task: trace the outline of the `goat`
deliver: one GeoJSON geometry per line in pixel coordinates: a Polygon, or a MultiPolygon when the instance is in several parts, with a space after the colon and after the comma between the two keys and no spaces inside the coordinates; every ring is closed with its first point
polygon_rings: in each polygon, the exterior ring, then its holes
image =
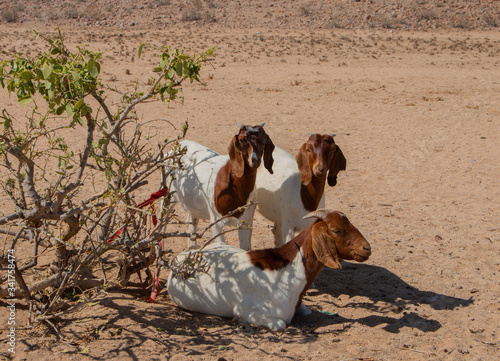
{"type": "Polygon", "coordinates": [[[327,180],[330,187],[336,186],[339,171],[346,169],[346,160],[341,150],[335,143],[332,135],[312,134],[307,142],[302,145],[295,159],[292,155],[277,146],[274,151],[274,156],[276,165],[272,175],[259,169],[256,181],[256,192],[258,203],[257,209],[263,216],[274,223],[273,231],[276,247],[286,243],[295,236],[295,232],[299,232],[307,228],[311,223],[311,219],[303,219],[303,215],[325,206],[324,188],[327,180]]]}
{"type": "MultiPolygon", "coordinates": [[[[239,132],[232,139],[228,148],[229,155],[221,155],[194,141],[184,140],[180,142],[180,148],[186,148],[186,152],[181,158],[182,167],[174,172],[172,184],[176,200],[188,212],[188,232],[195,233],[198,219],[209,219],[211,223],[247,204],[254,194],[256,174],[263,158],[263,163],[268,172],[272,173],[274,145],[261,124],[256,126],[240,126],[239,132]]],[[[249,249],[251,245],[251,229],[255,206],[251,206],[243,211],[238,211],[231,216],[214,225],[212,230],[215,242],[224,243],[224,238],[221,233],[226,224],[233,225],[240,221],[248,226],[238,230],[241,248],[249,249]]],[[[188,247],[193,248],[196,244],[196,240],[188,240],[188,247]]]]}
{"type": "MultiPolygon", "coordinates": [[[[232,246],[216,244],[211,245],[199,252],[205,271],[195,273],[193,277],[185,279],[171,272],[168,279],[167,289],[170,297],[175,304],[187,310],[227,317],[233,317],[242,321],[278,330],[284,329],[302,303],[302,298],[323,266],[340,269],[339,258],[347,260],[366,261],[372,253],[370,245],[357,229],[350,223],[345,214],[321,209],[305,216],[317,218],[315,222],[289,242],[281,247],[261,250],[245,251],[232,246]]],[[[173,264],[177,264],[187,257],[190,252],[183,252],[174,259],[173,264]]]]}

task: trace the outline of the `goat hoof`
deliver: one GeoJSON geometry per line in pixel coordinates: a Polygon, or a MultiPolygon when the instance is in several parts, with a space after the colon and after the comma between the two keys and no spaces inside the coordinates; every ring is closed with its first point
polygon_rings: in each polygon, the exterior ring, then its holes
{"type": "Polygon", "coordinates": [[[296,311],[295,314],[298,315],[307,316],[313,313],[312,312],[308,307],[307,307],[303,304],[302,303],[296,311]]]}

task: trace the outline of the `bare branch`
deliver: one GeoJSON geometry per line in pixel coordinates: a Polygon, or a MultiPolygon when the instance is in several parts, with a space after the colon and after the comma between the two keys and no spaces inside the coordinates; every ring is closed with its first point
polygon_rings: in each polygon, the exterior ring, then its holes
{"type": "MultiPolygon", "coordinates": [[[[17,234],[17,232],[9,230],[1,229],[0,230],[0,234],[5,234],[11,236],[16,236],[17,234]]],[[[20,236],[19,234],[19,238],[26,239],[24,240],[29,240],[30,238],[29,236],[25,234],[21,234],[20,236]]]]}
{"type": "Polygon", "coordinates": [[[89,209],[94,208],[98,208],[103,207],[106,205],[103,201],[98,203],[89,205],[89,204],[82,205],[78,207],[74,208],[60,216],[61,220],[65,221],[71,217],[79,214],[89,209]]]}
{"type": "MultiPolygon", "coordinates": [[[[0,218],[0,225],[2,225],[17,219],[21,218],[21,214],[18,212],[14,213],[13,213],[7,216],[5,216],[0,218]]],[[[0,230],[0,233],[3,233],[8,234],[7,231],[0,230]]]]}
{"type": "Polygon", "coordinates": [[[80,162],[78,174],[76,183],[79,183],[82,178],[85,167],[87,163],[90,152],[92,147],[93,135],[95,128],[95,121],[88,112],[86,116],[87,122],[87,135],[85,149],[82,155],[80,162]]]}

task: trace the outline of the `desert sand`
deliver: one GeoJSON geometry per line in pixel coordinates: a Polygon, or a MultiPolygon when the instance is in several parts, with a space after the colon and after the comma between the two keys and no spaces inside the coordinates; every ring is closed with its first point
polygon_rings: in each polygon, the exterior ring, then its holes
{"type": "MultiPolygon", "coordinates": [[[[310,133],[336,133],[335,140],[347,159],[347,170],[339,174],[337,187],[326,189],[326,207],[344,212],[372,245],[373,254],[366,263],[343,262],[343,270],[323,269],[305,298],[305,304],[314,311],[311,316],[296,316],[285,331],[277,332],[217,317],[183,311],[174,305],[163,288],[155,304],[148,304],[136,278],[127,289],[108,289],[92,303],[58,321],[57,326],[66,339],[62,342],[50,327],[27,328],[27,307],[17,304],[17,353],[11,354],[2,340],[0,354],[1,360],[105,360],[109,359],[142,360],[497,360],[500,351],[500,179],[500,32],[464,30],[408,31],[397,29],[363,29],[169,28],[158,30],[142,27],[61,27],[70,48],[80,44],[103,52],[102,78],[121,87],[132,87],[136,78],[145,86],[159,50],[166,44],[194,54],[216,46],[215,60],[203,67],[201,82],[184,85],[185,103],[141,108],[143,120],[166,119],[178,129],[187,120],[190,125],[187,137],[225,154],[231,137],[237,132],[237,124],[263,124],[275,144],[295,155],[310,133]],[[139,43],[148,43],[140,60],[136,56],[139,43]]],[[[0,47],[4,59],[17,50],[29,55],[46,49],[26,24],[1,24],[0,47]]],[[[272,246],[271,224],[257,213],[254,223],[253,248],[272,246]]],[[[0,90],[2,106],[23,117],[13,97],[0,90]]],[[[168,122],[155,122],[151,129],[167,137],[176,132],[168,122]]],[[[185,239],[174,239],[165,246],[175,254],[185,249],[185,239]]],[[[140,200],[158,188],[153,183],[136,194],[140,200]]],[[[38,24],[36,29],[54,35],[55,27],[38,24]]],[[[6,304],[0,300],[1,320],[7,315],[6,304]]],[[[7,325],[1,324],[0,339],[7,338],[7,325]]],[[[164,285],[169,272],[162,271],[160,283],[164,285]]],[[[1,208],[10,207],[2,193],[1,208]]],[[[229,237],[229,242],[236,245],[237,239],[229,237]]]]}

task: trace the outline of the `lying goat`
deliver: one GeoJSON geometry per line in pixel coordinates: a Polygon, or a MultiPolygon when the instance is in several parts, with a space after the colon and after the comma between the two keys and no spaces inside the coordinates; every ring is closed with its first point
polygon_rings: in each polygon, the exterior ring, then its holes
{"type": "Polygon", "coordinates": [[[256,189],[257,199],[259,203],[257,208],[262,215],[274,223],[273,231],[275,240],[275,246],[277,247],[289,241],[295,236],[295,232],[299,232],[307,228],[311,223],[311,219],[303,219],[304,215],[317,209],[325,207],[324,190],[326,182],[332,187],[337,184],[337,174],[342,170],[346,170],[346,160],[341,150],[335,143],[331,135],[312,134],[307,142],[302,145],[296,157],[277,147],[274,152],[275,165],[273,175],[269,174],[261,169],[257,172],[256,189]]]}
{"type": "MultiPolygon", "coordinates": [[[[241,126],[238,134],[233,137],[228,148],[229,155],[221,155],[193,141],[185,140],[180,143],[181,148],[186,148],[186,153],[181,157],[182,168],[175,171],[173,178],[172,189],[176,191],[175,197],[178,202],[189,214],[188,221],[191,225],[187,231],[195,233],[198,219],[208,219],[213,222],[247,204],[254,194],[256,174],[263,158],[266,171],[272,173],[274,145],[264,130],[262,125],[255,126],[241,126]]],[[[240,221],[246,223],[248,227],[239,229],[240,248],[250,249],[251,243],[251,229],[255,206],[251,206],[242,212],[237,212],[212,227],[214,237],[219,235],[214,242],[223,243],[225,239],[221,233],[226,224],[234,225],[240,221]]],[[[187,241],[190,248],[196,246],[196,241],[187,241]]]]}
{"type": "MultiPolygon", "coordinates": [[[[279,330],[284,329],[300,306],[304,295],[323,266],[337,269],[341,268],[338,258],[362,262],[368,259],[371,254],[370,245],[357,229],[352,225],[343,213],[319,210],[306,216],[318,218],[315,222],[291,241],[279,248],[249,251],[247,252],[235,247],[226,245],[211,245],[200,252],[207,272],[196,272],[193,277],[184,279],[179,275],[170,274],[167,287],[171,299],[179,306],[188,310],[226,317],[234,317],[242,321],[279,330]]],[[[190,252],[184,252],[177,256],[173,263],[178,265],[190,252]]]]}

